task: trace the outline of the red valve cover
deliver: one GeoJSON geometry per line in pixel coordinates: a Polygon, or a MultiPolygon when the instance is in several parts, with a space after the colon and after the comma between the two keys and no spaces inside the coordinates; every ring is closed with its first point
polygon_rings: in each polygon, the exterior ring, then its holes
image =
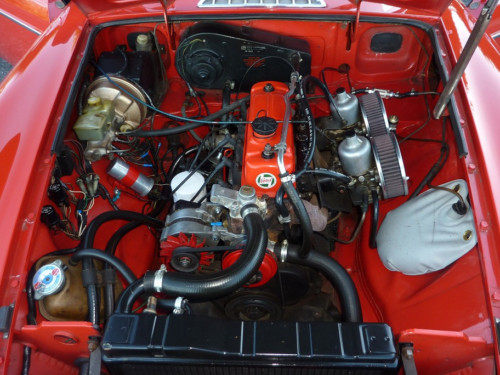
{"type": "MultiPolygon", "coordinates": [[[[251,88],[250,105],[248,113],[248,120],[253,121],[258,118],[269,118],[274,119],[277,123],[276,131],[269,131],[269,127],[264,126],[264,131],[260,133],[255,131],[253,126],[247,126],[245,136],[242,177],[242,185],[249,185],[255,188],[258,196],[265,194],[271,197],[275,197],[277,191],[281,184],[279,178],[279,172],[276,152],[272,158],[267,158],[263,156],[264,147],[268,144],[273,147],[279,143],[281,138],[282,122],[284,118],[286,106],[285,101],[285,96],[289,89],[287,85],[281,82],[265,81],[256,84],[251,88]]],[[[284,157],[284,161],[287,171],[295,171],[295,150],[293,129],[291,123],[288,128],[287,139],[287,148],[284,157]]]]}

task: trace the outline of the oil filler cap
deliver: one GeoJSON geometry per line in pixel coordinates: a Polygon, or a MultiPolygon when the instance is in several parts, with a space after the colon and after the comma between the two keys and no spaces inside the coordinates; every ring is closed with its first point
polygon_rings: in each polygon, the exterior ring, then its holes
{"type": "Polygon", "coordinates": [[[252,126],[254,133],[254,135],[262,137],[269,137],[275,134],[277,129],[278,125],[275,119],[265,116],[258,117],[252,122],[252,126]]]}
{"type": "Polygon", "coordinates": [[[52,263],[43,266],[35,273],[32,284],[35,292],[34,297],[37,301],[47,296],[55,294],[59,292],[64,286],[66,279],[64,273],[63,264],[61,260],[57,260],[52,263]]]}

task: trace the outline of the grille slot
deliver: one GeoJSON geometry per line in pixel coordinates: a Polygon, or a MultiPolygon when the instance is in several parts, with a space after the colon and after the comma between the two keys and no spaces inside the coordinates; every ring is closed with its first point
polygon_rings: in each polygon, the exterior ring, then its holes
{"type": "Polygon", "coordinates": [[[304,8],[322,8],[326,7],[325,0],[200,0],[197,7],[204,8],[208,8],[215,7],[219,8],[230,7],[281,7],[304,8]]]}

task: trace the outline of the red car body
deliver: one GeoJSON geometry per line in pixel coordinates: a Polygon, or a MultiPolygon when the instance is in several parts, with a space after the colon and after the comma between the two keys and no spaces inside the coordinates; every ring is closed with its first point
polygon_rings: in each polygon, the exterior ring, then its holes
{"type": "MultiPolygon", "coordinates": [[[[71,129],[77,117],[75,108],[83,71],[88,68],[90,50],[96,57],[124,42],[125,33],[147,30],[165,15],[160,1],[71,1],[49,22],[49,15],[31,19],[39,35],[13,27],[9,32],[29,47],[21,58],[11,41],[0,43],[2,56],[15,66],[0,87],[0,111],[3,123],[0,132],[0,276],[0,306],[11,307],[1,328],[5,335],[0,341],[0,373],[13,374],[22,372],[24,347],[31,348],[30,374],[78,373],[78,360],[86,360],[104,329],[84,320],[51,320],[38,315],[35,324],[27,324],[28,305],[26,299],[29,271],[39,258],[54,250],[73,247],[78,243],[61,233],[55,234],[41,222],[40,211],[50,202],[47,194],[57,157],[57,139],[75,139],[71,129]]],[[[500,55],[493,39],[486,34],[480,42],[454,94],[457,106],[456,120],[468,152],[461,156],[451,126],[446,130],[451,155],[434,181],[434,185],[460,178],[468,183],[470,204],[473,210],[477,243],[469,252],[441,270],[414,276],[386,270],[375,250],[368,248],[369,227],[365,224],[355,242],[344,245],[337,242],[331,254],[348,272],[359,292],[364,322],[383,322],[390,325],[396,343],[412,343],[415,366],[419,374],[492,374],[500,368],[498,320],[500,316],[500,195],[495,191],[500,184],[500,175],[495,160],[500,160],[500,146],[497,127],[499,110],[497,94],[500,90],[500,55]]],[[[167,2],[166,25],[159,26],[160,44],[167,46],[163,60],[170,86],[160,108],[180,115],[187,88],[174,63],[176,51],[188,26],[206,20],[257,29],[307,40],[311,48],[311,75],[319,76],[323,68],[347,62],[351,67],[351,78],[354,88],[379,87],[397,92],[412,91],[419,71],[429,72],[429,55],[437,54],[443,70],[449,74],[459,58],[476,20],[458,1],[442,4],[431,1],[391,1],[391,6],[373,2],[328,1],[325,8],[236,7],[232,8],[199,8],[194,0],[167,2]],[[391,54],[376,53],[370,50],[371,34],[382,31],[401,33],[404,41],[400,50],[391,54]]],[[[159,263],[154,242],[146,228],[142,228],[118,250],[117,254],[139,277],[159,263]]],[[[400,146],[412,193],[439,156],[440,145],[407,141],[400,146]]],[[[398,102],[394,99],[384,99],[388,114],[396,114],[400,120],[396,133],[403,138],[425,122],[427,114],[421,97],[398,102]]],[[[140,211],[143,204],[132,190],[117,201],[122,209],[140,211]]],[[[422,138],[441,139],[441,120],[431,119],[420,134],[422,138]]],[[[343,214],[338,226],[338,237],[349,238],[355,226],[355,219],[343,214]]],[[[380,201],[380,218],[405,202],[406,198],[398,197],[380,201]]],[[[106,226],[96,239],[96,248],[103,248],[110,234],[119,229],[122,223],[106,226]]],[[[219,110],[220,92],[208,89],[207,104],[212,112],[219,110]]],[[[333,73],[328,78],[330,92],[347,83],[345,76],[333,73]]],[[[96,199],[96,207],[89,211],[89,221],[110,208],[105,200],[96,199]]],[[[101,159],[93,164],[103,181],[106,167],[101,159]]],[[[313,106],[316,114],[327,115],[328,107],[320,103],[313,106]]],[[[108,180],[104,183],[110,189],[128,190],[108,180]]],[[[436,91],[442,91],[444,78],[437,78],[436,91]]],[[[187,115],[196,116],[196,108],[187,106],[187,115]]],[[[197,142],[183,137],[182,142],[191,146],[197,142]]],[[[74,176],[68,176],[64,182],[74,181],[74,176]]],[[[430,97],[431,109],[437,97],[430,97]]],[[[157,121],[156,127],[167,126],[157,121]]],[[[4,8],[14,4],[5,2],[4,8]]]]}

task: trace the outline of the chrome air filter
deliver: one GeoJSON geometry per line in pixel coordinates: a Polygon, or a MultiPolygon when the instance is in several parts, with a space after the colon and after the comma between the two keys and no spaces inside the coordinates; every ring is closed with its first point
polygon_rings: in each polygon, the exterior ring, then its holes
{"type": "Polygon", "coordinates": [[[407,180],[403,162],[399,147],[395,135],[391,133],[374,136],[371,140],[372,150],[374,157],[380,180],[380,184],[383,193],[384,199],[392,198],[408,194],[407,180]]]}
{"type": "Polygon", "coordinates": [[[359,99],[362,117],[369,137],[373,137],[389,133],[389,125],[387,116],[383,102],[379,93],[375,92],[361,96],[359,99]]]}

